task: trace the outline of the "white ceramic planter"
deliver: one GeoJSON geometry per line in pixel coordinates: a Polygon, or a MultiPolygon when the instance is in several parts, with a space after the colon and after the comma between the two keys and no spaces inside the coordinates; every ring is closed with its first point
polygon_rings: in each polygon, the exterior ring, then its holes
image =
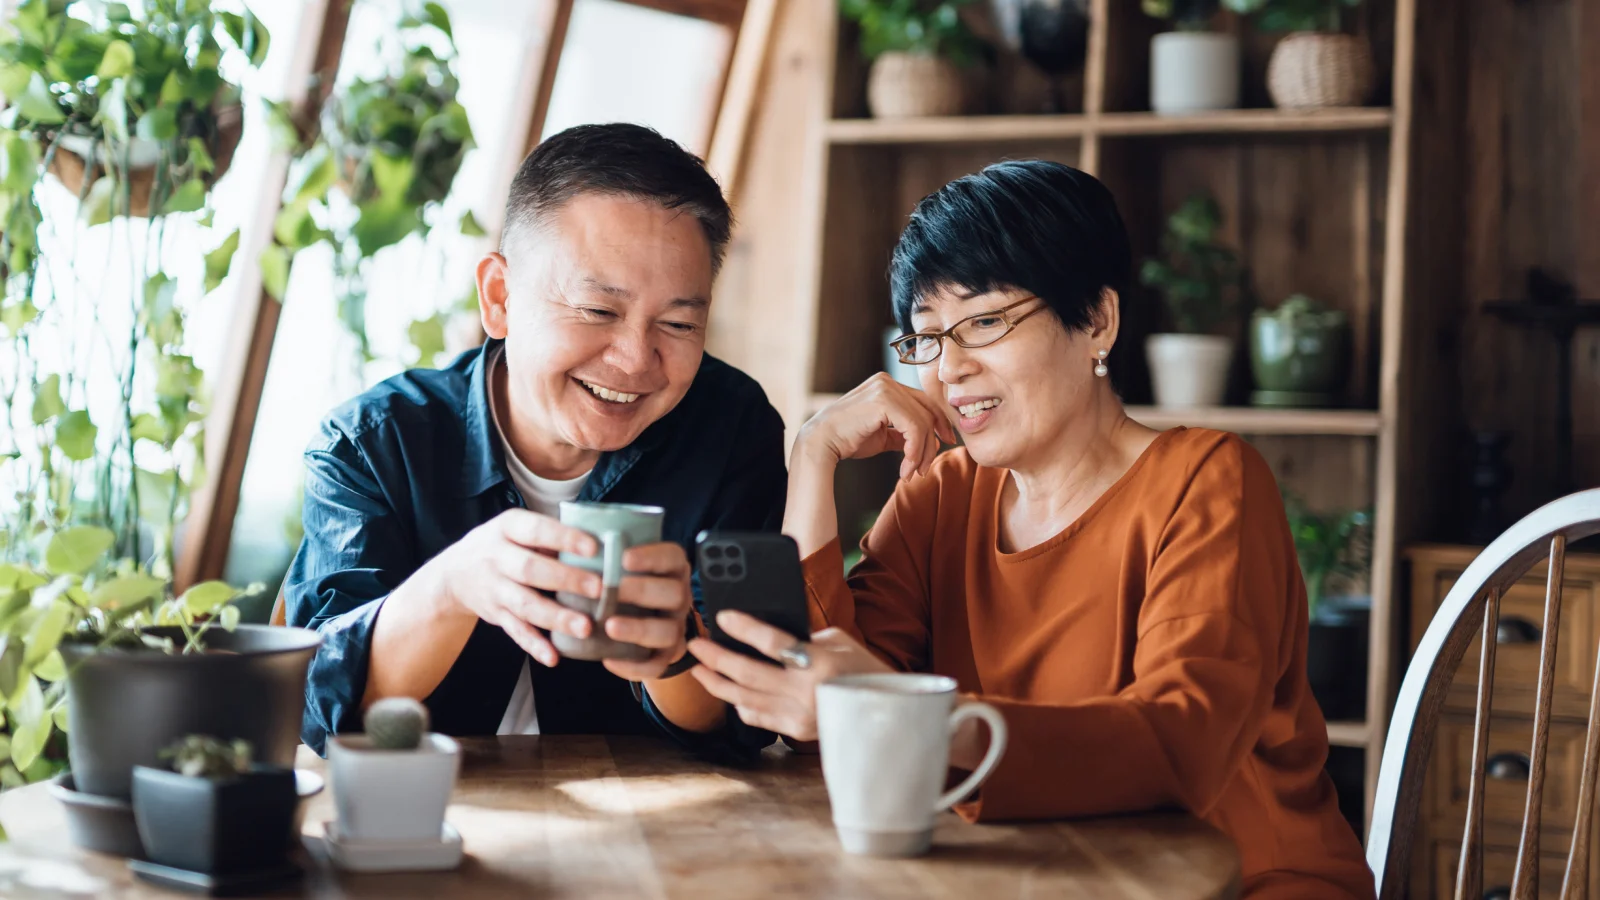
{"type": "Polygon", "coordinates": [[[1146,339],[1146,353],[1152,376],[1156,405],[1171,408],[1191,408],[1217,406],[1223,401],[1234,344],[1231,338],[1208,335],[1154,334],[1146,339]]]}
{"type": "Polygon", "coordinates": [[[450,737],[429,733],[417,750],[374,750],[364,735],[339,736],[330,741],[328,759],[340,835],[353,841],[440,841],[445,812],[459,772],[460,745],[450,737]]]}
{"type": "Polygon", "coordinates": [[[1236,108],[1240,103],[1239,42],[1235,35],[1209,32],[1190,32],[1176,31],[1158,34],[1153,37],[1151,51],[1151,107],[1156,113],[1177,114],[1211,110],[1236,108]]]}

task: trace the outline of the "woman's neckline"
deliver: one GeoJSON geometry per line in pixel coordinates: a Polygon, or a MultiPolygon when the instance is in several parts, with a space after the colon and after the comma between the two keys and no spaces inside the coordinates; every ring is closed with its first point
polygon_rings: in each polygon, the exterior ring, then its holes
{"type": "Polygon", "coordinates": [[[1070,538],[1079,531],[1128,484],[1160,447],[1173,435],[1186,431],[1185,427],[1179,426],[1160,432],[1135,460],[1083,513],[1057,533],[1032,546],[1010,552],[1002,551],[999,546],[999,532],[1001,517],[1000,505],[1007,485],[1012,477],[1010,470],[1002,470],[1000,489],[996,491],[992,502],[991,519],[994,523],[993,548],[997,559],[1004,563],[1020,562],[1050,551],[1070,538]]]}

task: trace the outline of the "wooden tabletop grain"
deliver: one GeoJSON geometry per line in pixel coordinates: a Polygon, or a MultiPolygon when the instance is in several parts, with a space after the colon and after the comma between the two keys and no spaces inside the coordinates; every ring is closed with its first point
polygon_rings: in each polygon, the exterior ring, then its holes
{"type": "MultiPolygon", "coordinates": [[[[273,895],[324,898],[674,898],[962,898],[1082,897],[1109,900],[1209,900],[1238,897],[1238,856],[1227,837],[1191,817],[1167,813],[1010,826],[966,824],[949,813],[940,818],[931,854],[914,860],[878,860],[845,856],[836,841],[817,757],[771,750],[751,769],[717,768],[698,761],[664,742],[639,737],[547,736],[465,739],[461,778],[447,816],[463,835],[467,856],[460,869],[445,873],[355,875],[332,870],[321,844],[322,823],[334,814],[329,791],[313,799],[306,821],[305,879],[273,895]]],[[[122,860],[76,849],[68,843],[63,812],[41,784],[0,794],[0,821],[12,839],[0,845],[0,896],[129,900],[177,896],[135,879],[122,860]]],[[[301,766],[321,771],[322,761],[301,747],[301,766]]]]}

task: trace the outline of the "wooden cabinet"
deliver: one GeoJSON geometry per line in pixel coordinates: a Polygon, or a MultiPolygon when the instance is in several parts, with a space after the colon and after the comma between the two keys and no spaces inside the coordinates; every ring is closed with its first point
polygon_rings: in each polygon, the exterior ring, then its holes
{"type": "MultiPolygon", "coordinates": [[[[1488,743],[1484,800],[1486,849],[1484,865],[1485,898],[1509,888],[1524,812],[1544,603],[1546,564],[1541,561],[1507,592],[1502,601],[1488,743]]],[[[1558,897],[1573,828],[1596,647],[1600,642],[1600,555],[1567,555],[1541,825],[1540,897],[1558,897]]],[[[1451,898],[1470,784],[1480,636],[1468,649],[1449,691],[1430,763],[1412,859],[1412,898],[1451,898]]],[[[1449,590],[1480,550],[1474,547],[1429,545],[1410,548],[1406,555],[1411,565],[1411,615],[1407,648],[1414,649],[1449,590]]],[[[1588,896],[1600,896],[1600,873],[1592,873],[1588,896]]]]}

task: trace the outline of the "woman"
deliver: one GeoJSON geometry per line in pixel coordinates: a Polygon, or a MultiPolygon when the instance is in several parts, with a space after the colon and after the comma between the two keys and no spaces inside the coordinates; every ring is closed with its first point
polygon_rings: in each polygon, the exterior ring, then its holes
{"type": "MultiPolygon", "coordinates": [[[[784,531],[800,544],[817,635],[804,645],[747,616],[726,612],[718,624],[789,667],[746,660],[702,639],[692,644],[699,681],[751,724],[804,740],[815,739],[815,685],[837,674],[888,669],[942,673],[1002,711],[1010,728],[1010,745],[996,772],[960,812],[971,820],[1066,818],[1180,805],[1233,837],[1241,856],[1246,898],[1372,897],[1373,881],[1323,768],[1328,749],[1324,720],[1308,689],[1305,670],[1308,606],[1274,476],[1257,452],[1235,435],[1195,428],[1155,432],[1128,418],[1108,380],[1104,361],[1117,347],[1131,265],[1127,236],[1111,195],[1096,179],[1062,164],[1005,162],[953,182],[919,204],[894,253],[890,278],[901,359],[920,367],[921,392],[876,375],[805,424],[792,451],[784,531]],[[901,482],[863,544],[864,558],[845,580],[831,484],[838,461],[903,448],[901,482]],[[958,432],[963,446],[939,455],[958,432]]],[[[976,726],[957,735],[951,765],[973,769],[987,742],[976,726]]]]}

